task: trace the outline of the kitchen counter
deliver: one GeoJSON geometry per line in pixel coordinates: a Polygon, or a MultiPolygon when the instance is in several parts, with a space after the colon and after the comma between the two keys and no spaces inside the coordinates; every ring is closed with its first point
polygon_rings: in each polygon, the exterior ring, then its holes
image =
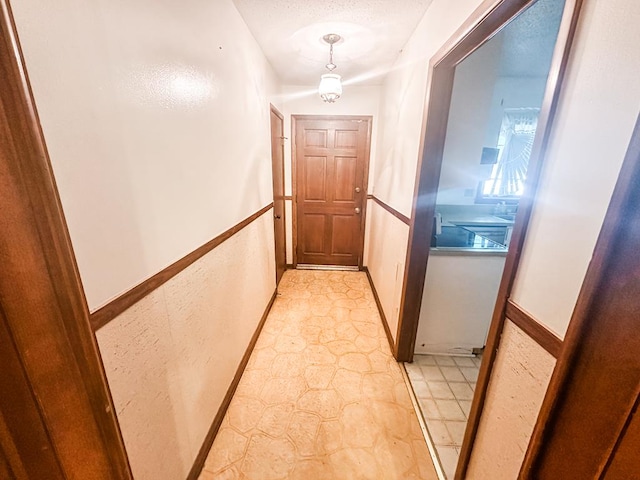
{"type": "Polygon", "coordinates": [[[442,233],[435,236],[435,241],[432,240],[431,245],[430,254],[435,255],[481,255],[506,256],[509,248],[466,228],[445,223],[442,227],[442,233]]]}
{"type": "Polygon", "coordinates": [[[511,219],[511,221],[491,215],[471,216],[473,215],[458,215],[454,216],[450,216],[446,218],[446,223],[458,226],[464,225],[465,226],[511,226],[515,223],[511,219]]]}

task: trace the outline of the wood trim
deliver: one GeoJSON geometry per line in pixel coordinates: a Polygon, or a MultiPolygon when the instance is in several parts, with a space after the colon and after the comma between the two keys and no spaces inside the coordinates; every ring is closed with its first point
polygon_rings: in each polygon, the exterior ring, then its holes
{"type": "Polygon", "coordinates": [[[395,217],[407,225],[411,225],[411,219],[398,211],[378,198],[374,195],[368,195],[367,198],[372,200],[381,207],[395,217]]]}
{"type": "Polygon", "coordinates": [[[93,330],[97,331],[126,310],[199,259],[243,229],[268,211],[273,207],[273,202],[266,206],[211,240],[146,280],[126,292],[92,313],[90,317],[93,330]]]}
{"type": "Polygon", "coordinates": [[[283,197],[285,201],[288,200],[290,201],[293,200],[293,196],[291,195],[284,195],[283,197]]]}
{"type": "Polygon", "coordinates": [[[560,355],[562,348],[562,340],[552,332],[538,322],[529,314],[523,310],[509,299],[506,308],[506,318],[510,320],[522,330],[537,343],[549,353],[557,359],[560,355]]]}
{"type": "Polygon", "coordinates": [[[273,294],[262,316],[242,358],[232,381],[225,395],[204,441],[188,475],[187,480],[197,480],[201,473],[210,450],[236,390],[263,328],[269,313],[277,297],[277,288],[273,294]]]}
{"type": "Polygon", "coordinates": [[[372,278],[369,271],[368,267],[365,266],[361,268],[366,274],[378,309],[382,322],[390,347],[391,351],[393,351],[395,343],[392,336],[386,317],[384,313],[382,305],[376,289],[372,278]]]}
{"type": "Polygon", "coordinates": [[[638,258],[638,227],[640,223],[640,115],[637,120],[613,194],[564,340],[564,347],[553,373],[518,478],[569,478],[565,475],[555,476],[555,472],[571,469],[573,478],[609,478],[606,474],[619,440],[625,432],[639,396],[638,372],[640,368],[637,353],[640,343],[638,339],[640,284],[637,279],[640,269],[638,258]],[[571,462],[564,466],[552,456],[570,450],[579,455],[568,454],[571,462]]]}
{"type": "MultiPolygon", "coordinates": [[[[270,104],[270,111],[273,111],[275,115],[279,118],[284,122],[284,117],[282,113],[271,103],[270,104]]],[[[284,136],[284,132],[283,130],[283,134],[284,136]]]]}
{"type": "Polygon", "coordinates": [[[91,329],[88,310],[47,149],[10,6],[8,0],[0,0],[0,77],[3,83],[0,93],[0,214],[2,273],[0,277],[0,321],[3,339],[3,358],[12,357],[11,371],[2,372],[3,386],[12,385],[11,389],[3,388],[0,417],[0,457],[4,457],[13,473],[22,477],[21,471],[31,475],[36,464],[28,462],[35,454],[39,462],[49,463],[50,471],[32,478],[90,478],[98,480],[129,480],[132,476],[95,338],[91,329]],[[16,421],[20,430],[18,436],[11,433],[16,421]],[[9,420],[7,412],[14,413],[9,420]]]}

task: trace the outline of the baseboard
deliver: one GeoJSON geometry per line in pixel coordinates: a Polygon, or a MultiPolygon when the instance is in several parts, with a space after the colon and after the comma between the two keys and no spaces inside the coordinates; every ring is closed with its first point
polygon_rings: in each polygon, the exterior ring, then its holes
{"type": "Polygon", "coordinates": [[[277,296],[277,291],[274,292],[249,343],[231,383],[216,415],[191,469],[186,480],[197,480],[201,473],[208,455],[228,408],[234,394],[262,330],[272,306],[277,296]]]}
{"type": "Polygon", "coordinates": [[[362,269],[366,274],[373,293],[374,298],[382,321],[383,327],[386,333],[391,350],[395,356],[395,344],[385,315],[378,295],[372,278],[368,269],[369,268],[363,265],[362,269]]]}

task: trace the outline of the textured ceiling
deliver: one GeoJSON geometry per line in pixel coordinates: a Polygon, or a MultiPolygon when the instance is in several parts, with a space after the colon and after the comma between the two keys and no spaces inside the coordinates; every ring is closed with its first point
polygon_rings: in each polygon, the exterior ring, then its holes
{"type": "Polygon", "coordinates": [[[283,83],[291,85],[314,85],[319,82],[320,75],[326,72],[325,65],[328,61],[329,47],[322,41],[322,36],[329,33],[337,33],[344,38],[334,46],[334,62],[338,67],[335,72],[341,75],[345,84],[356,83],[366,85],[381,85],[383,77],[393,64],[402,48],[433,0],[233,0],[236,6],[283,83]]]}
{"type": "Polygon", "coordinates": [[[501,75],[526,77],[547,76],[564,6],[564,0],[540,0],[524,12],[506,27],[503,32],[504,36],[501,64],[501,75]]]}

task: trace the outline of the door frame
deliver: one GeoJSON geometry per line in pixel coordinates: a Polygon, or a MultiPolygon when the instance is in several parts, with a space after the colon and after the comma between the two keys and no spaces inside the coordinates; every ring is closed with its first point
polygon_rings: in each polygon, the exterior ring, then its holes
{"type": "Polygon", "coordinates": [[[298,238],[297,233],[297,173],[296,140],[297,122],[305,120],[327,121],[338,120],[358,120],[367,122],[367,142],[365,154],[364,176],[362,188],[365,200],[362,205],[361,214],[361,230],[360,249],[361,253],[358,264],[358,269],[362,270],[363,266],[364,256],[365,226],[366,225],[367,199],[371,148],[372,127],[373,117],[368,115],[291,115],[291,174],[292,196],[292,239],[293,269],[298,266],[297,255],[298,238]]]}
{"type": "Polygon", "coordinates": [[[639,325],[637,307],[640,297],[640,261],[637,252],[639,242],[637,234],[640,226],[640,115],[637,120],[613,194],[563,343],[563,347],[550,380],[518,478],[567,478],[567,468],[575,472],[575,462],[552,461],[559,451],[587,452],[580,465],[582,471],[576,472],[581,478],[603,478],[627,428],[640,394],[640,387],[637,374],[640,362],[636,359],[634,368],[630,369],[620,360],[626,358],[637,359],[637,341],[634,349],[627,339],[639,325]],[[590,435],[596,429],[598,435],[590,435]]]}
{"type": "MultiPolygon", "coordinates": [[[[428,88],[425,102],[407,253],[404,274],[396,343],[394,353],[397,361],[412,362],[430,247],[425,239],[431,238],[436,201],[456,66],[496,34],[518,15],[534,4],[538,0],[485,0],[430,61],[427,82],[428,88]]],[[[538,130],[531,155],[524,195],[520,201],[509,248],[488,335],[487,342],[462,447],[455,478],[464,479],[468,465],[503,327],[507,302],[512,288],[523,247],[557,107],[571,47],[578,21],[582,0],[566,0],[538,121],[538,130]]]]}
{"type": "Polygon", "coordinates": [[[15,367],[5,381],[22,378],[21,385],[29,388],[31,401],[24,405],[16,391],[11,391],[0,403],[0,421],[6,411],[20,413],[4,419],[11,421],[0,426],[0,461],[4,453],[5,464],[19,479],[28,474],[30,465],[25,465],[35,449],[47,448],[44,453],[57,464],[50,472],[57,479],[56,470],[64,478],[131,479],[132,475],[95,336],[90,325],[89,312],[41,127],[13,17],[8,0],[0,0],[0,70],[5,81],[0,97],[0,115],[4,120],[0,125],[0,165],[6,174],[2,180],[0,222],[11,225],[0,245],[0,256],[4,259],[3,274],[9,281],[0,281],[0,321],[4,338],[11,338],[11,347],[4,353],[13,355],[15,367]],[[39,445],[29,438],[31,431],[39,438],[38,430],[48,439],[39,445]],[[34,413],[40,421],[34,422],[30,413],[34,413]]]}
{"type": "MultiPolygon", "coordinates": [[[[280,164],[278,165],[282,171],[282,197],[277,199],[275,195],[275,188],[273,198],[274,206],[274,240],[276,260],[276,287],[279,282],[277,278],[277,251],[278,247],[277,243],[276,226],[276,220],[281,220],[284,230],[284,234],[282,247],[284,250],[284,269],[287,270],[286,255],[286,236],[286,211],[285,188],[285,178],[284,139],[286,138],[284,135],[284,115],[272,104],[270,104],[270,113],[273,113],[280,119],[282,135],[280,139],[282,148],[282,156],[280,164]],[[276,218],[276,200],[281,200],[283,205],[282,216],[280,219],[276,218]]],[[[275,166],[273,155],[273,146],[272,149],[272,178],[275,182],[275,176],[273,176],[273,170],[275,166]]],[[[271,132],[271,138],[273,142],[273,132],[271,132]]]]}

